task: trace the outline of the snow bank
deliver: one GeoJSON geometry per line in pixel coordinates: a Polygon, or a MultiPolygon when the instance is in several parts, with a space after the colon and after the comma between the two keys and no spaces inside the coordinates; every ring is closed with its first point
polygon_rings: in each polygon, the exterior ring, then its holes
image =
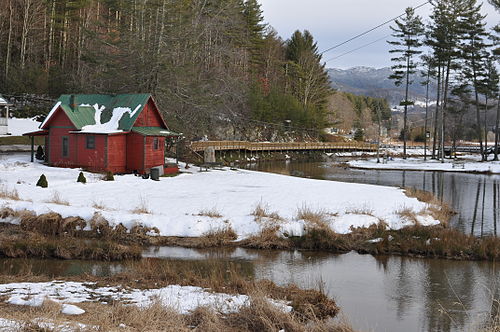
{"type": "Polygon", "coordinates": [[[34,131],[38,130],[38,128],[40,124],[40,122],[35,120],[32,118],[12,118],[8,120],[8,132],[12,135],[1,135],[4,136],[21,136],[25,133],[34,131]]]}
{"type": "MultiPolygon", "coordinates": [[[[196,237],[210,231],[231,227],[241,239],[257,233],[265,226],[251,215],[257,205],[268,206],[269,211],[278,213],[284,221],[280,222],[281,232],[296,235],[302,235],[306,221],[296,219],[298,209],[308,208],[308,210],[326,212],[331,228],[338,233],[349,233],[351,226],[368,226],[383,220],[394,230],[412,223],[398,216],[397,211],[406,208],[419,212],[428,206],[414,198],[409,198],[398,188],[308,179],[243,170],[225,170],[205,172],[196,172],[198,168],[192,166],[189,170],[194,174],[185,174],[156,181],[147,180],[131,175],[115,176],[115,181],[103,181],[99,179],[100,175],[85,173],[87,184],[76,183],[80,170],[49,167],[36,163],[30,163],[23,159],[12,158],[0,161],[0,181],[7,190],[17,190],[21,200],[0,199],[0,206],[7,206],[15,210],[31,210],[39,214],[54,211],[65,217],[79,216],[88,221],[97,211],[113,225],[121,223],[129,229],[136,224],[159,228],[161,235],[170,236],[196,237]],[[49,185],[46,189],[34,186],[42,173],[46,175],[49,185]],[[54,195],[68,202],[69,206],[49,202],[54,195]],[[133,211],[139,208],[151,212],[141,214],[133,211]],[[211,216],[204,211],[215,211],[220,217],[211,216]]],[[[438,224],[436,220],[423,216],[419,216],[423,225],[438,224]]]]}
{"type": "MultiPolygon", "coordinates": [[[[104,287],[96,287],[94,283],[69,282],[61,281],[51,281],[53,282],[18,283],[0,284],[0,295],[9,297],[7,303],[16,304],[20,303],[11,303],[11,299],[23,299],[28,302],[32,298],[48,299],[58,302],[64,302],[63,309],[68,314],[82,314],[83,310],[68,303],[97,302],[106,303],[111,300],[141,307],[147,307],[158,301],[163,305],[170,307],[182,314],[187,314],[202,306],[209,306],[222,313],[231,313],[239,311],[241,307],[249,305],[251,300],[245,295],[232,295],[221,293],[215,293],[199,287],[172,285],[163,288],[142,290],[130,288],[122,288],[118,286],[104,287]]],[[[273,304],[285,311],[289,312],[293,309],[282,301],[268,300],[273,304]]]]}
{"type": "Polygon", "coordinates": [[[391,169],[389,170],[397,169],[404,170],[427,171],[465,172],[500,173],[500,162],[496,161],[480,162],[472,160],[464,160],[457,162],[447,160],[443,163],[437,160],[430,160],[425,161],[422,159],[412,158],[404,160],[397,158],[393,160],[389,161],[385,164],[381,163],[376,164],[376,159],[364,160],[355,160],[347,162],[352,168],[375,169],[391,169]]]}

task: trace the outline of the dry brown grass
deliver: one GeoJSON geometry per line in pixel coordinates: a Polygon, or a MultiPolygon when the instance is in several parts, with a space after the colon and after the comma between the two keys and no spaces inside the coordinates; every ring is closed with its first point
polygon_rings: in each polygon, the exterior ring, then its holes
{"type": "Polygon", "coordinates": [[[447,226],[450,219],[456,213],[449,205],[438,199],[435,195],[430,192],[420,190],[413,188],[405,188],[404,192],[408,197],[415,198],[420,201],[428,204],[426,213],[430,215],[435,219],[440,221],[444,225],[442,226],[447,226]]]}
{"type": "Polygon", "coordinates": [[[274,331],[304,332],[308,331],[317,332],[353,332],[352,328],[346,324],[315,318],[304,321],[300,315],[284,312],[272,304],[261,294],[251,294],[250,304],[238,312],[229,314],[222,314],[208,307],[200,307],[188,315],[182,315],[171,308],[165,307],[157,302],[145,308],[115,303],[109,305],[97,303],[82,303],[77,306],[85,310],[86,314],[76,317],[66,316],[59,313],[58,307],[51,304],[45,304],[40,308],[18,308],[2,304],[3,317],[21,322],[23,324],[17,331],[27,332],[46,331],[37,322],[49,322],[62,329],[66,326],[76,327],[77,322],[84,323],[88,327],[75,330],[80,331],[96,331],[96,326],[99,331],[192,331],[217,332],[221,331],[236,332],[251,332],[274,331]]]}
{"type": "Polygon", "coordinates": [[[258,234],[251,236],[240,242],[240,246],[241,245],[248,248],[265,249],[290,249],[294,246],[289,240],[278,235],[280,227],[279,225],[273,225],[271,226],[267,226],[262,228],[258,234]]]}
{"type": "Polygon", "coordinates": [[[143,196],[140,196],[139,205],[134,209],[130,211],[131,213],[138,214],[151,214],[151,212],[148,207],[146,200],[143,196]]]}
{"type": "Polygon", "coordinates": [[[0,199],[21,200],[18,192],[15,188],[10,190],[4,185],[0,185],[0,199]]]}
{"type": "Polygon", "coordinates": [[[259,223],[265,221],[277,223],[283,221],[284,219],[275,211],[271,212],[268,204],[261,202],[259,202],[250,214],[251,215],[255,217],[254,220],[259,223]]]}
{"type": "Polygon", "coordinates": [[[237,235],[235,231],[229,226],[225,226],[227,227],[213,229],[204,234],[200,237],[199,237],[197,242],[197,246],[205,248],[208,247],[217,247],[229,245],[237,239],[237,235]]]}
{"type": "Polygon", "coordinates": [[[310,227],[329,228],[329,224],[328,215],[326,211],[322,210],[313,210],[305,205],[299,208],[298,207],[296,218],[299,220],[303,220],[308,223],[310,227]]]}
{"type": "Polygon", "coordinates": [[[105,205],[101,202],[93,201],[92,206],[94,208],[100,210],[105,210],[107,209],[105,205]]]}
{"type": "Polygon", "coordinates": [[[402,207],[396,211],[396,214],[402,219],[413,223],[413,225],[419,225],[419,222],[417,218],[417,215],[413,209],[406,207],[402,207]]]}
{"type": "Polygon", "coordinates": [[[370,207],[366,205],[365,206],[359,207],[353,207],[346,209],[346,214],[350,214],[365,215],[374,217],[374,213],[373,208],[370,207]]]}
{"type": "Polygon", "coordinates": [[[69,206],[70,204],[68,201],[63,199],[58,191],[53,191],[52,197],[48,200],[44,201],[47,203],[51,203],[60,205],[64,205],[69,206]]]}
{"type": "Polygon", "coordinates": [[[216,207],[215,206],[209,209],[203,209],[196,215],[199,216],[204,216],[212,218],[221,218],[223,217],[216,207]]]}

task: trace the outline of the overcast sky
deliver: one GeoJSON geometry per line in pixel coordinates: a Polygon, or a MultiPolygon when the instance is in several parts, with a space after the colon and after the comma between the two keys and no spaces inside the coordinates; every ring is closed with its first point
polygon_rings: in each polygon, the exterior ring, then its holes
{"type": "MultiPolygon", "coordinates": [[[[406,7],[415,7],[425,2],[424,0],[258,0],[261,4],[265,21],[275,28],[280,36],[284,39],[288,39],[295,30],[309,30],[316,39],[320,52],[325,50],[403,13],[406,7]]],[[[389,24],[323,55],[323,61],[327,61],[327,67],[346,68],[357,66],[383,67],[390,66],[389,46],[385,41],[391,38],[389,24]],[[357,51],[339,58],[334,58],[371,42],[375,43],[357,51]]],[[[490,27],[500,20],[500,16],[486,0],[482,11],[488,15],[487,20],[490,27]]],[[[432,6],[429,4],[417,10],[417,14],[428,20],[432,6]]]]}

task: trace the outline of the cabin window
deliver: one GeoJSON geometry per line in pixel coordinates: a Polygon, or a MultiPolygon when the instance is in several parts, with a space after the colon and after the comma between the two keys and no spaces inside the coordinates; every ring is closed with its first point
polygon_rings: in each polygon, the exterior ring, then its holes
{"type": "Polygon", "coordinates": [[[95,136],[91,135],[87,135],[86,138],[86,148],[89,149],[95,149],[95,136]]]}
{"type": "Polygon", "coordinates": [[[157,137],[155,137],[153,141],[153,148],[154,150],[158,150],[159,148],[159,138],[157,137]]]}
{"type": "Polygon", "coordinates": [[[68,137],[64,136],[62,138],[62,157],[68,157],[69,151],[69,141],[68,137]]]}

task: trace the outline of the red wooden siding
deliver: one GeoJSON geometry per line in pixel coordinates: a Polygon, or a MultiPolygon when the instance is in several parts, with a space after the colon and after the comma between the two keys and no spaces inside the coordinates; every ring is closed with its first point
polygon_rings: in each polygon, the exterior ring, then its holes
{"type": "Polygon", "coordinates": [[[158,137],[158,148],[156,151],[154,148],[154,141],[155,137],[147,136],[146,139],[146,143],[145,150],[146,154],[145,159],[145,170],[149,169],[152,167],[160,166],[164,165],[164,153],[165,137],[158,137]]]}
{"type": "Polygon", "coordinates": [[[141,172],[144,167],[144,136],[134,133],[129,133],[126,137],[126,148],[128,152],[126,155],[127,172],[131,172],[136,171],[141,172]]]}
{"type": "Polygon", "coordinates": [[[49,141],[50,147],[49,152],[48,150],[49,163],[53,165],[67,167],[72,166],[74,162],[76,154],[76,143],[74,138],[70,131],[74,131],[76,129],[64,112],[59,108],[52,117],[47,125],[50,125],[48,141],[49,141]],[[66,157],[63,157],[62,153],[63,137],[68,137],[68,153],[66,157]]]}
{"type": "Polygon", "coordinates": [[[151,98],[148,102],[134,124],[134,126],[139,127],[165,127],[164,123],[161,117],[157,108],[151,98]]]}
{"type": "Polygon", "coordinates": [[[114,173],[125,173],[127,170],[127,135],[109,135],[108,138],[108,144],[107,148],[108,156],[108,164],[106,169],[114,173]]]}
{"type": "Polygon", "coordinates": [[[107,157],[105,151],[106,151],[108,138],[107,135],[93,135],[95,138],[95,149],[87,149],[86,142],[86,136],[91,134],[75,134],[72,136],[76,137],[77,151],[77,155],[75,159],[77,167],[82,167],[90,170],[97,171],[101,171],[106,169],[107,157]]]}

